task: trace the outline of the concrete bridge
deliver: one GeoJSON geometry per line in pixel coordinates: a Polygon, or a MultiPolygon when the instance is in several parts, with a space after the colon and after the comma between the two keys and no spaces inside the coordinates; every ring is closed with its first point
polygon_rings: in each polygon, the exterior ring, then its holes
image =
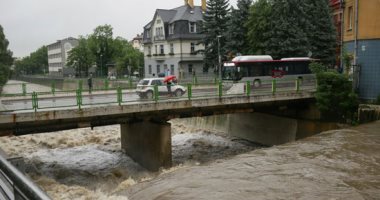
{"type": "Polygon", "coordinates": [[[240,83],[244,85],[244,92],[229,94],[228,90],[220,83],[216,85],[188,86],[187,96],[171,98],[155,96],[154,100],[140,100],[133,90],[114,90],[98,91],[91,94],[78,90],[74,93],[66,92],[46,94],[31,92],[31,97],[24,93],[20,96],[2,96],[4,107],[0,112],[0,136],[13,135],[21,135],[57,131],[62,130],[120,124],[121,130],[121,139],[122,147],[129,156],[146,168],[152,170],[171,166],[171,126],[169,120],[175,118],[184,118],[228,114],[228,131],[236,136],[264,144],[272,145],[293,141],[298,137],[298,130],[300,125],[298,121],[278,116],[286,116],[294,119],[307,118],[319,118],[319,113],[310,108],[314,100],[315,80],[304,80],[301,85],[299,80],[275,80],[262,84],[259,88],[252,86],[250,82],[240,83]]]}
{"type": "MultiPolygon", "coordinates": [[[[171,167],[171,126],[168,122],[170,119],[228,114],[261,112],[288,115],[294,117],[303,117],[298,115],[303,114],[297,109],[303,106],[307,107],[309,103],[314,101],[313,93],[314,89],[305,91],[290,91],[273,93],[271,92],[254,95],[238,95],[219,97],[220,96],[204,97],[198,97],[190,100],[185,98],[171,99],[156,101],[130,102],[120,104],[90,105],[79,108],[61,108],[51,109],[31,110],[4,112],[0,113],[0,136],[9,135],[20,135],[88,127],[92,127],[116,124],[120,124],[121,128],[121,137],[122,147],[129,156],[146,168],[150,170],[157,170],[161,167],[171,167]]],[[[240,118],[239,122],[232,126],[238,132],[252,132],[244,128],[254,125],[254,120],[244,119],[240,118]]],[[[272,136],[267,132],[264,139],[270,137],[280,137],[278,143],[282,143],[287,141],[289,136],[272,136]]],[[[276,123],[276,126],[281,130],[289,129],[287,123],[276,123]]],[[[273,126],[273,118],[267,118],[267,125],[273,126]]],[[[261,119],[260,123],[264,123],[261,119]]],[[[256,142],[266,143],[261,141],[256,142]]]]}

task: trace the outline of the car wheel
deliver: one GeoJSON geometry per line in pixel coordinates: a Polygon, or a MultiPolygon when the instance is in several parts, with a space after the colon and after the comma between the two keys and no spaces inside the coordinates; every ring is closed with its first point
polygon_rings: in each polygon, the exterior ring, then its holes
{"type": "Polygon", "coordinates": [[[175,92],[175,96],[178,97],[182,96],[183,92],[179,89],[178,88],[175,92]]]}
{"type": "Polygon", "coordinates": [[[153,99],[153,92],[151,91],[147,91],[145,96],[146,96],[147,99],[153,99]]]}

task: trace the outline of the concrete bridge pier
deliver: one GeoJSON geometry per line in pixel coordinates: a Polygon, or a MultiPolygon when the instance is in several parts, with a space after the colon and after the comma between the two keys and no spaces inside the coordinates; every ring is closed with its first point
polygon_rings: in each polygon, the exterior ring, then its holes
{"type": "Polygon", "coordinates": [[[167,122],[159,122],[148,120],[143,121],[134,121],[121,124],[121,146],[126,152],[126,154],[145,168],[152,171],[158,171],[160,167],[172,167],[171,135],[171,124],[167,122]]]}
{"type": "Polygon", "coordinates": [[[280,117],[272,115],[260,113],[242,113],[240,114],[231,114],[229,118],[230,121],[229,130],[230,135],[241,138],[260,143],[266,145],[277,145],[295,141],[297,137],[297,120],[284,117],[280,117]]]}

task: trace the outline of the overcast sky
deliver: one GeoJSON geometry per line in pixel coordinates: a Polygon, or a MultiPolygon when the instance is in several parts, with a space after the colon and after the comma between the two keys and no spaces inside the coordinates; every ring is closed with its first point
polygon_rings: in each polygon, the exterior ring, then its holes
{"type": "MultiPolygon", "coordinates": [[[[10,41],[9,49],[13,52],[15,57],[23,57],[28,55],[40,47],[54,42],[59,39],[70,37],[77,37],[81,35],[85,36],[92,33],[95,27],[99,25],[110,24],[113,28],[114,36],[120,36],[130,40],[139,33],[143,32],[143,26],[147,24],[153,17],[156,8],[167,9],[175,8],[184,4],[184,0],[0,0],[0,24],[3,26],[6,37],[10,41]]],[[[230,0],[230,4],[235,7],[237,0],[230,0]]],[[[200,5],[202,0],[194,0],[195,5],[200,5]]]]}

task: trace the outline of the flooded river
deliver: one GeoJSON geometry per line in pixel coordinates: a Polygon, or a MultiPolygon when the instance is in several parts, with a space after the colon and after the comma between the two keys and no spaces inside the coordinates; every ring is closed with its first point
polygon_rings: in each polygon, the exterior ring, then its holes
{"type": "Polygon", "coordinates": [[[173,158],[174,168],[155,173],[146,171],[121,151],[119,126],[109,126],[92,129],[81,129],[16,137],[0,137],[0,146],[11,156],[21,156],[25,158],[27,174],[54,199],[193,199],[380,199],[380,121],[350,129],[334,130],[284,145],[266,147],[228,137],[222,134],[205,130],[198,130],[176,121],[172,125],[173,158]]]}

